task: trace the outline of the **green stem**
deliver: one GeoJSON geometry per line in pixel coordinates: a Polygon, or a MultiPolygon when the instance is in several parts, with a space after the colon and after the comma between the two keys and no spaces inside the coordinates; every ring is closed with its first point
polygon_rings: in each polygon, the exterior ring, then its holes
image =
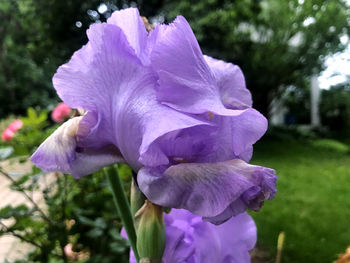
{"type": "Polygon", "coordinates": [[[132,179],[130,199],[131,207],[131,212],[134,217],[135,215],[140,208],[144,205],[146,198],[142,192],[140,190],[133,179],[132,179]]]}
{"type": "Polygon", "coordinates": [[[117,171],[113,166],[109,166],[104,169],[105,174],[106,174],[109,181],[110,187],[112,191],[114,202],[117,209],[126,232],[137,262],[139,262],[139,257],[136,246],[136,231],[135,231],[133,219],[128,201],[124,191],[123,186],[121,180],[117,171]]]}

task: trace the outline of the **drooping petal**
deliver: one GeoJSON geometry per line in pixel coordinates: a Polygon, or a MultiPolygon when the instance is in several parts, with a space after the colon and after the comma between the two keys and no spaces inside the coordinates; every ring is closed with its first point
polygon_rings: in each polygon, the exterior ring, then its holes
{"type": "Polygon", "coordinates": [[[137,57],[139,57],[143,64],[149,64],[150,61],[146,53],[147,39],[147,32],[144,23],[141,18],[139,12],[137,8],[127,8],[129,9],[124,9],[113,13],[109,19],[108,17],[107,23],[115,25],[122,29],[130,45],[134,50],[137,57]]]}
{"type": "Polygon", "coordinates": [[[238,66],[231,63],[227,63],[223,61],[204,55],[204,58],[214,75],[220,92],[221,99],[225,107],[232,109],[243,109],[252,106],[252,99],[251,94],[247,88],[246,88],[244,76],[241,70],[238,66]]]}
{"type": "Polygon", "coordinates": [[[213,74],[205,61],[197,41],[190,27],[185,18],[179,16],[171,25],[161,25],[156,28],[156,38],[151,54],[152,67],[157,71],[159,78],[159,86],[157,94],[159,101],[175,109],[189,113],[199,114],[207,112],[213,112],[222,115],[233,116],[241,114],[241,110],[230,110],[225,108],[221,100],[220,93],[213,74]]]}
{"type": "Polygon", "coordinates": [[[168,163],[168,159],[162,152],[154,153],[149,151],[150,145],[159,137],[169,132],[198,125],[205,125],[206,123],[162,105],[157,101],[155,88],[156,82],[156,77],[150,67],[146,67],[138,62],[138,58],[121,28],[113,24],[100,24],[91,26],[88,32],[89,43],[79,51],[75,53],[70,61],[59,68],[53,79],[54,85],[59,95],[65,103],[74,108],[83,108],[89,111],[85,120],[91,127],[91,132],[85,137],[80,138],[79,144],[85,147],[102,147],[112,144],[118,148],[127,162],[132,166],[134,170],[138,170],[142,165],[151,164],[155,166],[168,163]]]}
{"type": "MultiPolygon", "coordinates": [[[[93,150],[89,149],[79,148],[77,145],[77,137],[78,129],[80,129],[79,125],[83,117],[76,117],[69,120],[58,128],[58,129],[43,142],[32,156],[31,161],[38,167],[45,171],[59,171],[63,173],[71,174],[77,178],[87,174],[95,172],[103,167],[113,163],[122,162],[123,160],[119,152],[115,147],[111,146],[93,150]]],[[[82,129],[89,129],[87,126],[82,129]]]]}
{"type": "MultiPolygon", "coordinates": [[[[138,183],[141,190],[147,197],[152,202],[166,207],[181,208],[187,209],[193,213],[209,219],[224,212],[231,204],[237,200],[242,200],[245,208],[249,208],[258,209],[262,204],[263,200],[271,199],[276,191],[275,186],[276,177],[274,170],[254,165],[250,165],[239,159],[235,159],[229,161],[214,163],[184,163],[171,166],[167,169],[153,168],[142,168],[138,174],[138,183]]],[[[231,213],[225,214],[226,218],[220,220],[224,221],[236,214],[236,211],[230,210],[231,213]]]]}
{"type": "Polygon", "coordinates": [[[64,123],[40,145],[36,152],[32,155],[31,160],[36,166],[46,171],[60,171],[64,173],[69,173],[71,169],[70,170],[70,165],[75,159],[75,155],[76,141],[75,137],[82,117],[78,117],[71,119],[64,123]]]}
{"type": "Polygon", "coordinates": [[[227,220],[231,215],[235,215],[244,212],[247,208],[251,210],[259,211],[265,200],[271,200],[274,198],[276,191],[276,181],[277,177],[272,169],[259,167],[265,169],[266,176],[261,181],[259,185],[253,186],[246,191],[241,195],[239,199],[235,200],[221,213],[213,217],[204,217],[203,219],[217,225],[221,224],[227,220]]]}
{"type": "Polygon", "coordinates": [[[109,165],[117,163],[125,162],[119,151],[114,145],[108,145],[100,149],[90,149],[92,148],[80,149],[78,147],[78,152],[76,152],[76,157],[75,161],[71,164],[71,174],[76,178],[81,178],[82,176],[90,174],[99,170],[109,165]]]}

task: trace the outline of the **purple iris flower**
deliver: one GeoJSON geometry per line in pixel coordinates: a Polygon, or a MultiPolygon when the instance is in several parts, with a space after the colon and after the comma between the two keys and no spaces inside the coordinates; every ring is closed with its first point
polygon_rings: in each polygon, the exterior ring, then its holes
{"type": "Polygon", "coordinates": [[[109,164],[126,161],[137,173],[137,183],[149,200],[161,206],[186,209],[217,225],[247,209],[258,210],[266,199],[272,199],[275,193],[276,176],[274,170],[248,164],[252,154],[252,146],[267,130],[267,119],[252,107],[251,93],[246,89],[243,74],[238,66],[203,55],[188,22],[180,15],[171,25],[159,25],[148,34],[137,9],[132,8],[114,12],[106,23],[91,25],[87,33],[88,43],[72,55],[71,60],[59,68],[53,78],[53,84],[60,98],[71,108],[83,108],[87,113],[83,116],[74,118],[65,123],[40,146],[31,159],[38,167],[46,171],[59,171],[72,174],[77,178],[96,171],[109,164]]]}
{"type": "MultiPolygon", "coordinates": [[[[253,220],[247,213],[243,213],[230,219],[224,223],[218,226],[205,222],[198,216],[194,215],[187,211],[182,209],[172,209],[169,214],[164,214],[166,237],[166,242],[164,254],[162,259],[164,263],[233,263],[250,263],[250,257],[249,251],[254,248],[256,242],[257,232],[255,224],[253,220]]],[[[130,263],[137,263],[131,250],[130,257],[130,263]]],[[[127,238],[123,230],[122,235],[127,238]]]]}

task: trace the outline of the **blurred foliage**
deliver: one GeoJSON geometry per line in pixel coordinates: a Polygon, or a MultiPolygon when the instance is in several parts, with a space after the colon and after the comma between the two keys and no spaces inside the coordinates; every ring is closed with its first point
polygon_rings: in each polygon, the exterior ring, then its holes
{"type": "Polygon", "coordinates": [[[328,127],[333,134],[334,135],[343,138],[350,138],[350,82],[346,83],[335,86],[328,90],[323,90],[322,93],[320,109],[322,121],[322,124],[328,127]]]}
{"type": "MultiPolygon", "coordinates": [[[[11,181],[10,188],[24,197],[26,201],[18,205],[8,205],[0,208],[0,235],[12,235],[33,246],[33,250],[24,258],[17,262],[89,262],[94,263],[127,262],[129,257],[128,250],[129,246],[128,241],[121,237],[119,233],[122,226],[115,208],[107,180],[101,171],[77,180],[70,175],[65,175],[58,173],[46,174],[33,165],[30,172],[23,174],[12,174],[6,172],[6,167],[2,167],[0,163],[0,177],[11,181]],[[71,244],[75,259],[63,252],[67,244],[71,244]],[[38,205],[31,197],[40,192],[44,200],[38,205]]],[[[56,127],[48,126],[46,110],[39,112],[29,107],[26,117],[20,119],[25,123],[11,142],[3,142],[0,146],[0,161],[8,159],[12,163],[28,163],[28,157],[35,149],[56,127]]],[[[129,189],[131,178],[131,169],[125,165],[119,165],[118,169],[126,188],[129,189]]]]}
{"type": "Polygon", "coordinates": [[[283,94],[282,98],[284,102],[284,106],[289,110],[286,116],[286,120],[285,120],[287,124],[291,124],[290,122],[294,122],[293,124],[310,124],[310,110],[311,112],[310,105],[310,89],[309,84],[305,84],[304,88],[298,88],[295,86],[291,86],[286,89],[284,94],[283,94]]]}
{"type": "Polygon", "coordinates": [[[283,141],[287,142],[294,141],[307,141],[312,140],[318,138],[318,131],[309,129],[302,128],[302,126],[270,126],[269,129],[264,137],[266,140],[277,141],[283,141]]]}
{"type": "MultiPolygon", "coordinates": [[[[91,23],[103,21],[115,10],[124,6],[129,6],[126,1],[116,1],[106,2],[107,10],[103,15],[95,11],[103,1],[97,0],[69,0],[65,1],[55,0],[0,0],[0,105],[0,119],[10,114],[23,114],[28,107],[33,106],[46,107],[50,104],[55,104],[58,99],[52,86],[51,79],[58,66],[67,61],[74,51],[80,48],[87,40],[85,32],[91,23]]],[[[146,5],[144,9],[147,15],[153,15],[158,6],[157,1],[151,1],[151,5],[146,5]]]]}
{"type": "Polygon", "coordinates": [[[156,22],[171,21],[177,15],[182,14],[188,19],[205,53],[240,65],[245,74],[248,87],[253,93],[255,107],[267,115],[269,104],[272,98],[283,93],[286,88],[293,85],[299,89],[305,88],[309,76],[320,73],[326,56],[345,49],[339,40],[340,36],[349,34],[349,8],[343,0],[292,0],[286,1],[264,0],[243,0],[239,1],[213,0],[190,1],[186,0],[173,1],[165,0],[158,1],[152,0],[135,1],[117,0],[104,1],[98,0],[8,0],[0,2],[0,91],[0,117],[12,113],[23,113],[28,106],[46,106],[56,99],[51,83],[51,79],[57,67],[69,59],[72,54],[86,42],[85,32],[91,23],[104,21],[114,10],[131,6],[138,6],[141,14],[156,22]],[[101,4],[105,4],[105,10],[101,13],[97,12],[101,4]]]}
{"type": "Polygon", "coordinates": [[[108,183],[102,173],[88,176],[76,181],[71,175],[56,174],[55,181],[39,189],[39,180],[45,180],[46,175],[33,167],[33,172],[22,176],[10,187],[20,193],[24,191],[28,193],[39,190],[43,192],[45,203],[48,209],[47,214],[48,220],[44,219],[31,204],[22,204],[14,206],[9,205],[0,209],[0,222],[6,219],[11,219],[11,223],[6,227],[1,223],[0,228],[0,235],[13,235],[22,241],[33,245],[34,249],[27,256],[24,262],[69,262],[63,248],[68,244],[72,244],[74,254],[84,255],[79,262],[109,263],[114,262],[128,262],[128,241],[121,237],[119,233],[122,226],[117,215],[108,186],[108,183]]]}
{"type": "Polygon", "coordinates": [[[0,110],[0,118],[6,114],[23,112],[26,108],[32,105],[43,105],[47,103],[49,97],[54,94],[49,84],[50,76],[47,76],[43,67],[35,60],[33,55],[34,49],[34,43],[39,33],[37,26],[40,22],[36,17],[30,5],[23,3],[26,1],[0,1],[0,82],[0,101],[1,105],[0,110]]]}

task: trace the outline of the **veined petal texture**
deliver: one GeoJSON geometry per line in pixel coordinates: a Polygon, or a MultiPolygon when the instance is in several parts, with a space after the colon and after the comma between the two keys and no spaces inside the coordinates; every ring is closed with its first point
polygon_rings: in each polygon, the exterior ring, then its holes
{"type": "MultiPolygon", "coordinates": [[[[169,132],[198,125],[204,125],[204,122],[171,109],[157,101],[155,91],[156,77],[150,67],[142,64],[137,53],[142,53],[145,32],[138,26],[141,36],[137,39],[130,36],[133,32],[128,32],[128,36],[116,23],[127,14],[123,12],[121,16],[112,16],[113,24],[100,24],[92,25],[88,31],[89,43],[73,55],[72,59],[66,64],[60,67],[54,77],[53,82],[58,94],[65,103],[74,108],[83,108],[89,111],[82,121],[89,122],[92,127],[90,133],[85,137],[80,138],[80,145],[97,148],[112,144],[118,148],[126,161],[136,170],[142,166],[139,160],[141,154],[145,163],[150,162],[155,165],[166,164],[169,160],[161,154],[148,156],[148,147],[159,137],[169,132]]],[[[139,19],[133,13],[132,19],[139,19]]],[[[125,22],[120,25],[126,27],[125,22]]]]}
{"type": "MultiPolygon", "coordinates": [[[[249,251],[255,247],[257,236],[257,230],[254,221],[246,212],[232,218],[219,226],[216,226],[207,222],[203,222],[200,217],[182,209],[172,209],[169,214],[164,214],[165,227],[166,231],[166,245],[162,260],[165,263],[250,263],[250,256],[249,251]]],[[[130,253],[130,263],[137,263],[132,250],[130,253]]],[[[124,229],[121,234],[127,239],[124,229]]]]}
{"type": "Polygon", "coordinates": [[[276,191],[276,178],[274,170],[267,168],[248,164],[253,152],[253,145],[267,130],[267,119],[253,108],[251,95],[245,84],[244,76],[238,66],[203,55],[198,43],[186,19],[180,16],[171,24],[158,26],[148,34],[137,9],[131,8],[114,12],[106,23],[91,25],[87,32],[88,43],[75,53],[69,62],[59,67],[53,78],[53,83],[59,97],[71,108],[81,108],[85,110],[85,115],[66,122],[41,145],[32,157],[33,162],[45,171],[59,171],[72,174],[76,177],[86,175],[112,163],[126,161],[138,175],[136,180],[144,194],[153,202],[159,205],[186,209],[215,224],[219,224],[248,209],[258,210],[265,200],[272,199],[276,191]]]}
{"type": "Polygon", "coordinates": [[[202,216],[208,221],[219,224],[225,221],[234,215],[244,212],[248,208],[254,210],[259,210],[265,200],[273,199],[276,191],[275,186],[276,178],[274,170],[260,166],[250,165],[239,159],[234,159],[229,161],[212,163],[185,163],[174,165],[164,169],[156,168],[142,168],[138,174],[138,179],[139,187],[149,200],[155,203],[166,207],[181,208],[186,209],[195,214],[202,216]],[[239,206],[232,208],[231,205],[239,202],[239,206]]]}

